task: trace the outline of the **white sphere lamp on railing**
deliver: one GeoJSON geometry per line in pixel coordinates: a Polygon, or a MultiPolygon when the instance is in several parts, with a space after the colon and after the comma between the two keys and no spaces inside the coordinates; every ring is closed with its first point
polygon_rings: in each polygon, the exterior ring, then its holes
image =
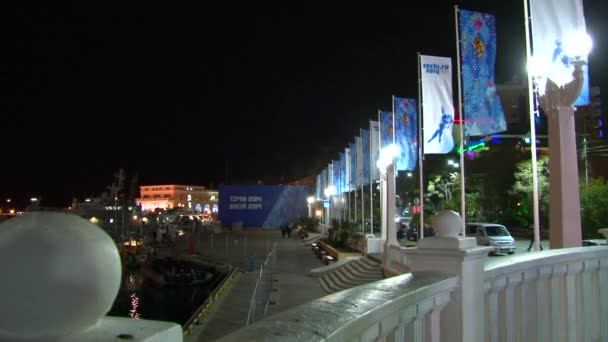
{"type": "Polygon", "coordinates": [[[465,249],[472,248],[477,246],[475,237],[464,237],[460,234],[462,231],[462,218],[457,212],[450,210],[441,210],[432,217],[432,227],[435,233],[435,236],[429,238],[425,238],[418,241],[418,247],[425,249],[465,249]]]}
{"type": "Polygon", "coordinates": [[[73,341],[114,340],[120,336],[130,336],[131,340],[157,341],[161,336],[169,341],[182,340],[174,338],[177,333],[181,334],[181,328],[176,324],[105,316],[111,308],[118,292],[122,276],[120,257],[115,243],[100,227],[85,219],[69,214],[46,212],[36,212],[10,219],[0,225],[0,267],[2,274],[0,289],[2,296],[0,311],[0,341],[73,341]]]}

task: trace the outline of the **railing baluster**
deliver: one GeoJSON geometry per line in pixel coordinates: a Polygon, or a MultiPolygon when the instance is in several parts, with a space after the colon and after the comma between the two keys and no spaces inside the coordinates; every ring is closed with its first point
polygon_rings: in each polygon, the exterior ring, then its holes
{"type": "Polygon", "coordinates": [[[550,323],[552,340],[556,341],[559,340],[566,325],[563,319],[562,311],[564,307],[564,301],[563,288],[564,278],[566,271],[566,265],[559,264],[553,266],[553,271],[551,275],[550,281],[551,293],[550,291],[551,303],[550,311],[551,315],[551,319],[550,323]]]}
{"type": "Polygon", "coordinates": [[[600,336],[603,336],[604,342],[608,342],[608,259],[602,259],[599,263],[598,285],[599,289],[599,298],[600,336]]]}
{"type": "Polygon", "coordinates": [[[418,303],[417,308],[417,316],[414,322],[414,331],[415,329],[414,337],[414,341],[418,341],[422,342],[427,340],[427,316],[433,308],[434,302],[434,298],[428,298],[418,303]]]}
{"type": "Polygon", "coordinates": [[[515,340],[515,336],[516,332],[514,320],[515,320],[515,307],[514,292],[517,286],[522,283],[522,273],[515,273],[507,276],[507,285],[505,291],[505,325],[506,342],[512,342],[515,340]]]}
{"type": "Polygon", "coordinates": [[[488,322],[489,336],[489,341],[497,342],[500,330],[499,308],[498,301],[498,293],[506,284],[506,277],[503,276],[495,278],[492,282],[488,293],[489,301],[489,317],[486,318],[486,322],[488,322]]]}
{"type": "Polygon", "coordinates": [[[417,312],[417,307],[414,305],[407,307],[400,312],[400,324],[396,332],[395,337],[395,341],[409,341],[414,340],[413,327],[413,320],[415,319],[417,312]]]}
{"type": "Polygon", "coordinates": [[[568,334],[568,341],[571,342],[577,341],[577,334],[579,333],[577,330],[579,318],[577,307],[577,298],[576,278],[578,273],[582,270],[583,266],[582,262],[567,264],[566,285],[567,306],[564,310],[567,312],[568,334]]]}
{"type": "Polygon", "coordinates": [[[593,301],[595,293],[595,289],[592,285],[592,274],[597,272],[599,268],[599,260],[587,260],[583,263],[584,269],[582,275],[582,291],[583,321],[584,327],[583,331],[584,337],[584,341],[593,341],[594,325],[596,318],[593,316],[594,306],[598,304],[593,301]]]}
{"type": "Polygon", "coordinates": [[[529,329],[530,324],[531,320],[531,315],[529,309],[529,297],[532,280],[533,281],[539,278],[537,272],[530,270],[523,273],[523,281],[521,287],[521,312],[520,310],[521,318],[521,328],[520,332],[519,341],[526,341],[528,336],[531,334],[531,329],[529,329]]]}
{"type": "Polygon", "coordinates": [[[536,282],[536,317],[537,341],[548,341],[547,330],[548,321],[547,318],[548,314],[547,305],[548,304],[546,299],[547,289],[546,283],[551,274],[552,270],[552,266],[542,266],[538,271],[538,278],[536,282]]]}
{"type": "Polygon", "coordinates": [[[444,307],[449,303],[450,299],[450,292],[445,292],[440,294],[434,298],[434,305],[430,317],[430,338],[432,342],[440,342],[441,338],[441,313],[444,307]]]}

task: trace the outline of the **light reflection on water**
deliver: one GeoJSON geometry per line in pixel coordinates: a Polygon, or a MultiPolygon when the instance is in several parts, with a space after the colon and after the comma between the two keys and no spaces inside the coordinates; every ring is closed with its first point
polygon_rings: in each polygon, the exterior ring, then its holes
{"type": "MultiPolygon", "coordinates": [[[[175,322],[180,324],[184,324],[209,295],[211,290],[208,285],[188,286],[159,286],[145,279],[140,269],[131,270],[127,269],[124,273],[120,289],[113,305],[108,315],[110,316],[129,317],[135,319],[148,319],[175,322]]],[[[224,275],[217,275],[218,278],[224,275]]]]}
{"type": "Polygon", "coordinates": [[[139,305],[139,299],[135,293],[132,293],[130,297],[131,297],[131,309],[129,312],[129,317],[136,319],[140,319],[140,315],[137,311],[137,309],[139,305]]]}

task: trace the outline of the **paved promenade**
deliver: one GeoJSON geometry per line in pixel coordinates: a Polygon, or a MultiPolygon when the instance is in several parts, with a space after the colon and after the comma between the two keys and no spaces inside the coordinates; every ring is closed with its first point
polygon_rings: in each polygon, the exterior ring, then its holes
{"type": "Polygon", "coordinates": [[[293,307],[327,295],[320,286],[318,280],[308,275],[310,270],[324,265],[312,252],[309,246],[305,246],[302,240],[293,234],[290,238],[282,238],[279,230],[245,229],[241,231],[229,231],[215,234],[210,232],[200,232],[194,236],[185,234],[178,239],[178,250],[187,252],[191,249],[205,259],[233,264],[243,271],[233,280],[216,304],[211,314],[205,318],[203,323],[195,328],[191,336],[186,336],[184,341],[213,341],[233,331],[245,326],[253,293],[259,274],[260,266],[272,248],[276,243],[276,259],[270,267],[272,278],[270,293],[270,302],[266,310],[266,317],[293,307]],[[249,257],[252,252],[256,258],[255,272],[249,272],[249,257]]]}

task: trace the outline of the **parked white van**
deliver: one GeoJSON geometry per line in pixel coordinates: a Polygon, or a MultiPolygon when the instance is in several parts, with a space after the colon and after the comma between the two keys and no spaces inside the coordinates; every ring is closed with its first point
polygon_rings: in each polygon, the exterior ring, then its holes
{"type": "Polygon", "coordinates": [[[504,253],[513,254],[515,251],[515,241],[505,226],[503,225],[491,223],[467,223],[466,228],[466,235],[472,237],[476,237],[478,245],[490,246],[494,247],[494,253],[504,253]]]}

